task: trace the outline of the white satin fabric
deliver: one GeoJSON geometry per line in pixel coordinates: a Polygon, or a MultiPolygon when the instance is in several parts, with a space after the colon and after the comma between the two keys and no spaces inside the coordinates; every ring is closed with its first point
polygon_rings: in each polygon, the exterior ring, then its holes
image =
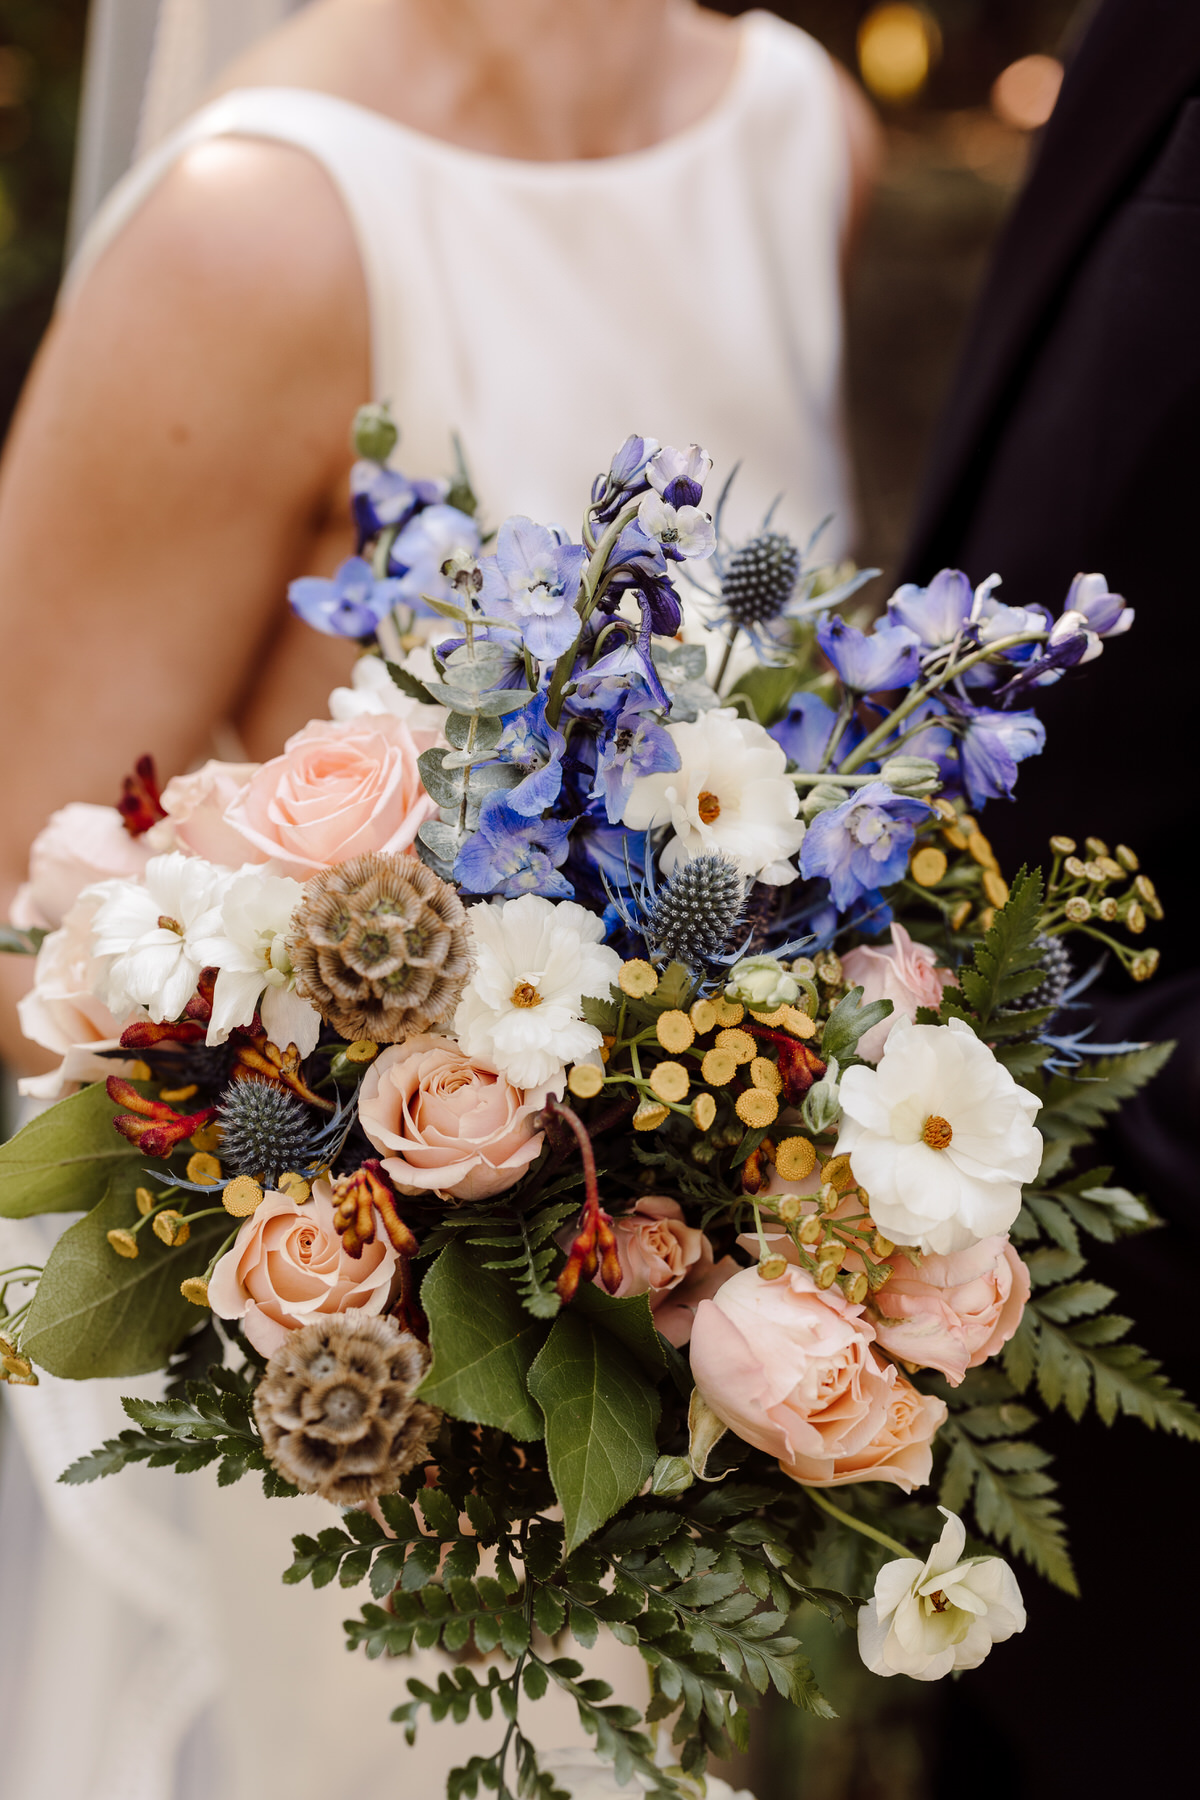
{"type": "MultiPolygon", "coordinates": [[[[492,521],[513,510],[574,526],[594,475],[632,429],[678,445],[703,443],[722,472],[743,459],[726,522],[735,536],[753,530],[780,489],[779,522],[800,536],[834,513],[824,548],[840,555],[851,538],[849,487],[842,439],[840,249],[849,180],[845,133],[832,65],[815,41],[766,13],[745,18],[736,73],[721,103],[695,127],[648,151],[589,163],[531,164],[460,150],[329,95],[280,88],[235,92],[207,108],[129,174],[102,210],[71,269],[65,301],[174,161],[191,146],[232,134],[297,146],[328,171],[354,224],[369,290],[375,396],[391,400],[402,429],[401,466],[423,476],[448,471],[456,431],[492,521]]],[[[384,1792],[438,1800],[448,1766],[494,1747],[496,1725],[423,1726],[412,1752],[387,1717],[414,1672],[436,1680],[437,1660],[376,1664],[342,1650],[341,1622],[366,1594],[281,1586],[291,1533],[331,1522],[319,1501],[264,1502],[251,1479],[218,1494],[213,1478],[136,1469],[81,1490],[58,1485],[60,1470],[125,1424],[118,1402],[130,1382],[60,1383],[45,1377],[39,1389],[5,1391],[0,1466],[0,1800],[264,1800],[349,1800],[384,1792]]],[[[604,1639],[587,1663],[633,1701],[645,1695],[640,1660],[604,1639]]],[[[553,1696],[540,1703],[533,1736],[544,1745],[581,1742],[573,1710],[553,1696]]],[[[44,1252],[43,1222],[0,1225],[0,1267],[44,1252]]]]}

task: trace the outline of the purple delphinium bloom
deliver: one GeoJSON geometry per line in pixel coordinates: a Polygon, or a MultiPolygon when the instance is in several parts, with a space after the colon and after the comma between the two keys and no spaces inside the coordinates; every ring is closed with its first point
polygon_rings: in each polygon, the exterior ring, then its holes
{"type": "Polygon", "coordinates": [[[918,677],[920,670],[920,640],[915,632],[901,625],[880,624],[869,634],[859,631],[834,614],[822,620],[817,629],[818,643],[846,686],[856,693],[880,692],[907,686],[918,677]]]}
{"type": "Polygon", "coordinates": [[[951,644],[970,621],[974,598],[973,591],[966,575],[957,570],[943,569],[934,576],[927,587],[907,582],[898,588],[887,604],[888,621],[914,632],[928,650],[951,644]]]}
{"type": "Polygon", "coordinates": [[[643,609],[642,624],[636,632],[628,620],[615,621],[620,633],[612,649],[604,652],[596,662],[577,676],[573,709],[610,711],[614,704],[624,704],[624,695],[618,691],[632,683],[643,683],[653,697],[654,704],[663,711],[669,711],[670,701],[653,660],[651,643],[652,623],[647,610],[643,609]]]}
{"type": "Polygon", "coordinates": [[[575,603],[587,554],[583,546],[562,542],[552,531],[521,515],[507,519],[499,529],[495,556],[484,560],[483,610],[507,621],[520,632],[531,653],[541,661],[553,661],[570,649],[581,629],[575,603]]]}
{"type": "MultiPolygon", "coordinates": [[[[786,716],[769,728],[769,734],[783,749],[790,762],[804,772],[815,772],[822,769],[837,715],[816,693],[794,694],[786,716]]],[[[856,718],[846,724],[830,761],[835,764],[852,751],[865,735],[856,718]]]]}
{"type": "Polygon", "coordinates": [[[426,598],[454,602],[458,599],[442,570],[448,560],[456,555],[477,556],[480,545],[480,532],[475,520],[455,507],[444,504],[429,506],[411,518],[393,543],[389,565],[400,579],[402,600],[418,613],[428,615],[434,610],[426,602],[426,598]]]}
{"type": "Polygon", "coordinates": [[[359,460],[352,468],[350,484],[352,512],[359,532],[360,544],[385,529],[401,528],[418,509],[444,501],[448,486],[444,481],[412,480],[402,473],[368,460],[359,460]]]}
{"type": "Polygon", "coordinates": [[[528,705],[509,719],[496,745],[497,758],[527,771],[523,779],[506,794],[509,807],[524,817],[537,817],[548,811],[558,798],[562,787],[562,759],[566,746],[565,735],[545,722],[547,695],[543,690],[528,705]]]}
{"type": "Polygon", "coordinates": [[[529,819],[511,806],[509,794],[493,791],[482,802],[478,826],[459,853],[454,865],[454,878],[464,892],[474,895],[497,895],[508,899],[531,892],[550,898],[572,898],[573,888],[559,870],[568,853],[571,822],[543,818],[529,819]]]}
{"type": "Polygon", "coordinates": [[[656,439],[630,435],[612,459],[607,475],[596,476],[592,490],[592,504],[600,523],[608,523],[628,500],[648,486],[646,465],[659,449],[656,439]]]}
{"type": "Polygon", "coordinates": [[[1073,579],[1065,603],[1064,612],[1076,612],[1082,617],[1089,632],[1100,638],[1121,635],[1132,626],[1135,616],[1134,610],[1126,605],[1123,596],[1110,592],[1104,576],[1098,573],[1080,573],[1073,579]]]}
{"type": "Polygon", "coordinates": [[[1006,711],[1032,688],[1052,685],[1059,680],[1064,672],[1087,658],[1091,644],[1098,641],[1089,636],[1078,613],[1069,612],[1062,615],[1052,628],[1045,644],[1036,647],[1038,652],[1014,678],[996,692],[1006,711]]]}
{"type": "Polygon", "coordinates": [[[646,472],[651,487],[672,507],[697,506],[702,495],[703,487],[713,467],[712,458],[697,445],[691,444],[685,452],[665,445],[649,461],[646,472]]]}
{"type": "Polygon", "coordinates": [[[306,624],[327,635],[359,639],[373,636],[382,618],[402,600],[401,583],[392,579],[376,581],[370,565],[361,557],[352,557],[342,563],[331,580],[312,577],[300,578],[289,584],[288,597],[292,609],[306,624]]]}
{"type": "Polygon", "coordinates": [[[644,692],[640,695],[631,693],[599,746],[593,798],[603,797],[609,824],[621,823],[629,793],[637,776],[674,771],[681,767],[679,753],[669,734],[653,715],[658,708],[654,696],[644,692]]]}
{"type": "Polygon", "coordinates": [[[866,895],[902,878],[915,834],[913,826],[930,812],[926,804],[895,795],[886,781],[868,783],[841,805],[820,813],[809,827],[801,849],[801,872],[808,878],[822,876],[828,879],[833,901],[841,912],[866,895]]]}
{"type": "MultiPolygon", "coordinates": [[[[1020,762],[1042,751],[1045,740],[1045,727],[1033,712],[1000,711],[977,707],[947,696],[947,704],[952,714],[966,723],[958,746],[963,788],[972,807],[979,808],[990,798],[1012,798],[1020,762]]],[[[910,754],[929,754],[910,744],[907,748],[910,754]]]]}
{"type": "Polygon", "coordinates": [[[685,484],[685,477],[669,484],[668,492],[678,497],[680,503],[676,504],[665,495],[652,492],[645,495],[638,508],[638,522],[646,533],[657,540],[665,557],[675,561],[708,558],[716,548],[715,531],[711,520],[696,504],[683,498],[684,493],[701,492],[694,483],[685,484]]]}

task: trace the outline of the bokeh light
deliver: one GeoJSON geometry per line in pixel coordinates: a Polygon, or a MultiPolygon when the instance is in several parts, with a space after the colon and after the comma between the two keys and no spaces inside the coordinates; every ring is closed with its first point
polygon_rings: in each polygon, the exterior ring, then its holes
{"type": "Polygon", "coordinates": [[[919,6],[891,3],[875,6],[862,21],[857,34],[857,49],[860,72],[865,85],[875,98],[889,105],[904,105],[919,96],[941,51],[941,35],[935,19],[919,6]]]}
{"type": "Polygon", "coordinates": [[[992,110],[1001,121],[1020,130],[1032,131],[1045,124],[1053,111],[1063,79],[1063,66],[1053,57],[1032,53],[1014,62],[1002,71],[991,89],[992,110]]]}

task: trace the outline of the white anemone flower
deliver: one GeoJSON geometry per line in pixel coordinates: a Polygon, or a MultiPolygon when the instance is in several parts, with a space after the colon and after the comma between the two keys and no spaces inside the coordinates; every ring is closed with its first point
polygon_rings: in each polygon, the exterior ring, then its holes
{"type": "Polygon", "coordinates": [[[465,1054],[489,1064],[519,1088],[551,1087],[562,1081],[564,1064],[586,1058],[601,1047],[602,1033],[583,1018],[583,997],[608,998],[621,966],[618,954],[603,944],[603,921],[573,901],[552,902],[540,896],[524,895],[498,904],[481,903],[468,908],[475,968],[454,1017],[454,1031],[465,1054]]]}
{"type": "Polygon", "coordinates": [[[670,826],[673,834],[660,855],[660,869],[669,876],[679,864],[706,853],[720,852],[736,861],[745,879],[783,886],[795,880],[798,872],[788,859],[799,849],[805,835],[795,783],[786,775],[786,754],[761,725],[740,717],[733,708],[715,708],[704,713],[695,721],[666,727],[681,760],[678,771],[636,777],[624,807],[623,822],[635,831],[670,826]]]}
{"type": "Polygon", "coordinates": [[[99,993],[116,1017],[124,1017],[136,1007],[144,1007],[154,1022],[175,1021],[193,994],[207,959],[204,946],[220,929],[220,908],[231,872],[199,858],[174,852],[150,859],[140,882],[122,881],[102,884],[105,896],[93,922],[93,954],[104,963],[99,993]]]}
{"type": "Polygon", "coordinates": [[[206,1043],[211,1046],[225,1043],[233,1029],[249,1025],[258,1010],[268,1038],[282,1050],[293,1044],[304,1057],[316,1048],[321,1022],[318,1011],[296,994],[294,972],[286,942],[290,921],[305,892],[301,883],[291,878],[272,874],[259,867],[243,870],[231,881],[221,903],[219,930],[196,949],[203,955],[204,965],[218,970],[206,1043]]]}
{"type": "Polygon", "coordinates": [[[885,1236],[929,1254],[950,1254],[1010,1228],[1021,1206],[1021,1185],[1036,1178],[1042,1155],[1042,1138],[1032,1122],[1042,1102],[1019,1085],[965,1022],[954,1018],[945,1026],[917,1025],[903,1019],[891,1032],[877,1067],[855,1066],[846,1071],[839,1086],[843,1119],[836,1150],[850,1155],[855,1177],[869,1193],[872,1219],[885,1236]]]}
{"type": "Polygon", "coordinates": [[[962,1558],[966,1532],[959,1518],[942,1507],[946,1525],[924,1564],[911,1557],[886,1563],[877,1576],[873,1597],[858,1613],[859,1654],[869,1671],[886,1678],[899,1673],[924,1681],[939,1680],[953,1670],[979,1667],[993,1645],[1025,1629],[1026,1614],[1017,1581],[1008,1564],[999,1557],[962,1558]]]}
{"type": "MultiPolygon", "coordinates": [[[[328,706],[331,719],[341,722],[369,715],[391,714],[409,725],[441,733],[447,716],[447,708],[422,702],[407,694],[393,681],[382,658],[365,654],[354,664],[350,686],[336,687],[329,696],[328,706]]],[[[428,646],[421,645],[406,655],[400,667],[420,681],[435,682],[439,679],[428,646]]],[[[437,624],[445,631],[444,621],[438,619],[437,624]]]]}

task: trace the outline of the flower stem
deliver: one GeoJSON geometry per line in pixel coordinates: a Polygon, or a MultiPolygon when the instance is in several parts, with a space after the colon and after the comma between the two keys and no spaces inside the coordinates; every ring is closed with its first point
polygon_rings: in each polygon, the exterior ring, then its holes
{"type": "Polygon", "coordinates": [[[714,691],[720,694],[721,685],[724,679],[740,627],[735,623],[730,629],[719,668],[713,685],[714,691]]]}
{"type": "Polygon", "coordinates": [[[905,1559],[913,1559],[913,1552],[898,1541],[842,1509],[827,1499],[815,1488],[809,1486],[805,1488],[809,1498],[820,1508],[843,1524],[871,1539],[905,1559]]]}
{"type": "MultiPolygon", "coordinates": [[[[576,606],[580,619],[580,631],[594,607],[606,560],[624,528],[637,513],[641,495],[626,504],[609,525],[599,540],[582,575],[576,606]]],[[[578,634],[572,644],[557,660],[548,690],[545,718],[548,725],[557,726],[561,715],[565,688],[573,669],[579,642],[578,634]]]]}

